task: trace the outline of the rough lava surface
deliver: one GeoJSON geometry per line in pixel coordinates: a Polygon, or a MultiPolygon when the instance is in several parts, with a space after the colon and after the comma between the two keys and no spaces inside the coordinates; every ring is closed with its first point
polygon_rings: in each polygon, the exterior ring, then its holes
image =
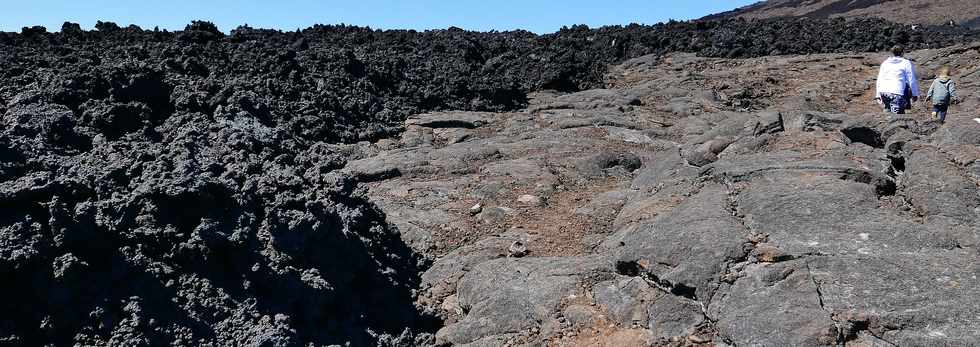
{"type": "Polygon", "coordinates": [[[303,345],[666,345],[969,344],[977,342],[975,301],[980,126],[968,112],[980,103],[969,97],[944,126],[918,115],[887,120],[868,104],[879,54],[846,52],[877,51],[897,42],[925,50],[912,54],[925,73],[941,63],[953,63],[964,91],[975,87],[979,46],[967,44],[975,33],[948,29],[911,32],[883,21],[730,20],[592,29],[577,26],[543,37],[524,32],[474,33],[455,29],[421,32],[323,26],[288,33],[240,27],[227,36],[205,21],[174,33],[100,23],[93,32],[68,23],[56,34],[37,27],[0,35],[0,271],[0,345],[292,346],[303,345]],[[802,43],[794,31],[808,32],[814,39],[802,43]],[[773,53],[814,55],[762,57],[773,53]]]}

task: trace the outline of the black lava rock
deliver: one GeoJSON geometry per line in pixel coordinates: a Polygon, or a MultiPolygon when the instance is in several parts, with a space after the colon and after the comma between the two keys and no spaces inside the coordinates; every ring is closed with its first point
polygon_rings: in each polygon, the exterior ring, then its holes
{"type": "MultiPolygon", "coordinates": [[[[643,55],[679,51],[719,57],[880,50],[898,41],[913,48],[936,47],[971,39],[975,34],[957,29],[928,29],[905,35],[901,26],[875,20],[788,20],[756,21],[730,20],[715,22],[686,22],[591,29],[580,25],[542,36],[523,31],[483,33],[454,29],[430,31],[383,31],[347,26],[316,26],[301,31],[287,32],[239,27],[226,36],[211,23],[195,22],[177,33],[99,22],[93,32],[68,23],[57,34],[40,27],[25,28],[21,33],[0,33],[0,273],[0,345],[245,345],[414,344],[426,341],[439,325],[416,308],[414,294],[424,262],[407,247],[380,211],[357,193],[352,180],[335,173],[348,158],[332,144],[376,139],[396,134],[407,115],[446,109],[501,111],[524,107],[527,92],[542,89],[572,91],[600,86],[608,64],[643,55]]],[[[617,157],[600,163],[635,170],[640,164],[636,157],[617,157]]]]}

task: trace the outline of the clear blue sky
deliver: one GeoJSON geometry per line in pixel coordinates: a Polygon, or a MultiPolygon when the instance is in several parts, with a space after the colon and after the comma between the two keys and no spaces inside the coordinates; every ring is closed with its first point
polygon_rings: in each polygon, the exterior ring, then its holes
{"type": "Polygon", "coordinates": [[[161,29],[180,30],[193,19],[211,20],[224,32],[246,23],[253,27],[292,30],[318,24],[336,24],[343,23],[385,29],[429,29],[455,26],[472,30],[496,30],[525,29],[539,33],[554,32],[564,25],[585,24],[592,26],[635,23],[652,24],[670,19],[692,19],[750,4],[753,0],[569,0],[562,1],[510,0],[285,0],[278,1],[234,0],[168,0],[162,1],[124,0],[0,0],[0,31],[19,31],[23,26],[43,25],[50,31],[58,31],[64,21],[75,22],[90,30],[98,20],[115,22],[121,26],[135,24],[149,30],[158,25],[161,29]]]}

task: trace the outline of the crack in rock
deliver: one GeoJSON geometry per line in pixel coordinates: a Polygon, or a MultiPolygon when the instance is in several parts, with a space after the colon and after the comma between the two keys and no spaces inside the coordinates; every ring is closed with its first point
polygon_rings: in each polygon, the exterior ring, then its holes
{"type": "Polygon", "coordinates": [[[813,275],[809,261],[804,261],[807,270],[807,274],[815,287],[815,291],[817,295],[818,301],[821,308],[828,313],[830,319],[833,321],[837,331],[837,335],[836,337],[838,345],[842,345],[845,343],[844,330],[840,321],[838,320],[833,311],[827,308],[824,301],[822,289],[820,284],[813,275]]]}

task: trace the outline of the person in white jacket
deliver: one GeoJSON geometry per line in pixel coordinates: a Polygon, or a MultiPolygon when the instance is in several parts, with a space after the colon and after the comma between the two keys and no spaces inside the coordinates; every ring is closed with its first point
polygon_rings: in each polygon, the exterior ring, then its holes
{"type": "Polygon", "coordinates": [[[919,88],[914,66],[908,59],[903,58],[904,50],[903,46],[894,46],[891,51],[893,56],[885,60],[880,67],[876,88],[876,101],[880,104],[884,106],[886,112],[890,112],[896,114],[904,114],[910,104],[917,101],[919,96],[919,88]]]}

